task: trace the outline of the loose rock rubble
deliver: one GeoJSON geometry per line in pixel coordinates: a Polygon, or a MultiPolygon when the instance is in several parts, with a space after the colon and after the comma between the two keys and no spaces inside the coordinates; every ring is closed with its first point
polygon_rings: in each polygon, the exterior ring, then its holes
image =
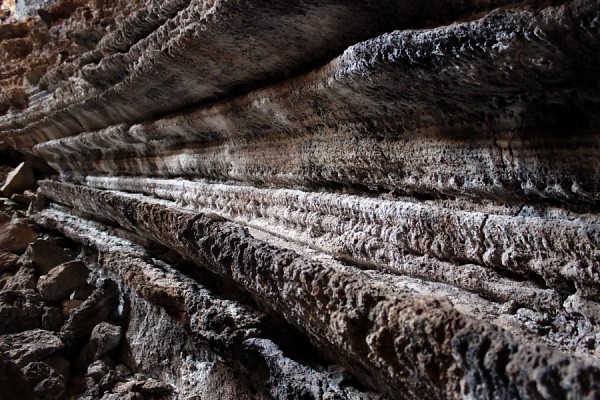
{"type": "Polygon", "coordinates": [[[118,292],[110,281],[96,281],[91,279],[85,263],[78,260],[80,246],[55,233],[46,231],[20,215],[29,204],[24,204],[11,214],[1,214],[0,286],[0,399],[56,399],[105,398],[160,399],[172,393],[173,387],[152,377],[136,375],[131,369],[122,364],[119,352],[122,341],[122,320],[117,314],[118,292]]]}

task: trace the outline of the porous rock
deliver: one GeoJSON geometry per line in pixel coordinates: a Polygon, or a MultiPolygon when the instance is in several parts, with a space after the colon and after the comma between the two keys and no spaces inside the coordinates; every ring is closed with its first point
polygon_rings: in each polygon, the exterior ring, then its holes
{"type": "MultiPolygon", "coordinates": [[[[40,9],[39,17],[18,21],[13,15],[0,29],[0,151],[13,166],[24,160],[46,175],[27,213],[39,226],[77,242],[90,286],[62,290],[56,277],[65,268],[43,254],[60,253],[53,242],[35,242],[27,253],[42,276],[37,288],[53,304],[77,305],[60,328],[61,356],[73,361],[72,395],[90,399],[160,397],[163,382],[174,387],[165,396],[254,399],[597,398],[600,392],[600,188],[598,150],[600,143],[600,5],[594,0],[421,2],[181,0],[64,1],[40,9]],[[133,377],[115,370],[113,357],[127,366],[133,377]]],[[[2,206],[16,217],[0,213],[0,226],[28,225],[18,204],[2,200],[2,206]]],[[[41,322],[33,307],[25,325],[41,322]]],[[[12,279],[10,270],[0,278],[4,286],[12,279]]],[[[22,253],[22,242],[6,251],[22,253]]],[[[58,327],[42,317],[43,328],[58,327]]],[[[26,204],[31,195],[13,197],[26,204]]]]}

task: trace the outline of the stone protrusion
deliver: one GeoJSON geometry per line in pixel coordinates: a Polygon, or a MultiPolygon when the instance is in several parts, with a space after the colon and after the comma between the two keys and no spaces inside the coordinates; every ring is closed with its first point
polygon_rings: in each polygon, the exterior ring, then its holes
{"type": "Polygon", "coordinates": [[[84,264],[78,261],[72,261],[60,265],[52,269],[45,275],[41,276],[37,284],[37,289],[43,298],[50,302],[57,302],[67,298],[73,291],[86,283],[89,271],[84,264]]]}

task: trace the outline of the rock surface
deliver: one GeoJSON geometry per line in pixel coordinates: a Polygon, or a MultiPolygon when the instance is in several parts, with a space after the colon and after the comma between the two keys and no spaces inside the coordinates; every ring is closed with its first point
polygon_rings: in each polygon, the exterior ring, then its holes
{"type": "Polygon", "coordinates": [[[0,152],[4,196],[0,203],[0,365],[30,397],[75,399],[217,399],[435,399],[598,398],[600,388],[600,4],[594,0],[418,2],[412,1],[205,0],[129,1],[58,0],[39,9],[39,2],[3,4],[0,44],[0,152]],[[35,11],[39,17],[18,19],[35,11]]]}
{"type": "Polygon", "coordinates": [[[26,163],[22,163],[7,175],[4,185],[0,189],[0,191],[4,196],[9,197],[17,193],[21,193],[27,189],[31,189],[35,184],[32,167],[26,163]]]}
{"type": "Polygon", "coordinates": [[[10,359],[20,367],[24,367],[31,362],[39,361],[56,352],[63,348],[63,343],[56,335],[51,332],[39,329],[36,329],[13,334],[7,334],[0,336],[0,350],[10,359]]]}
{"type": "Polygon", "coordinates": [[[44,275],[51,271],[50,270],[59,265],[68,262],[73,259],[73,255],[66,250],[53,240],[43,239],[38,239],[29,246],[27,250],[28,256],[34,264],[39,275],[44,275]]]}
{"type": "Polygon", "coordinates": [[[37,235],[28,225],[25,221],[17,220],[9,220],[5,222],[0,222],[0,249],[6,250],[19,253],[24,251],[30,243],[36,239],[37,235]]]}
{"type": "Polygon", "coordinates": [[[66,298],[76,289],[86,283],[87,278],[89,271],[83,263],[76,261],[71,261],[60,265],[50,270],[48,274],[41,276],[37,284],[37,288],[42,297],[49,302],[56,302],[66,298]]]}

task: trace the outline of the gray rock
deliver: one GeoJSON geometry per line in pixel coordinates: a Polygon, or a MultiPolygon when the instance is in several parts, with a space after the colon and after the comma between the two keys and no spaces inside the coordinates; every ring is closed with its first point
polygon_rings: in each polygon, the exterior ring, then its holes
{"type": "Polygon", "coordinates": [[[14,333],[37,328],[42,327],[42,317],[46,311],[46,306],[42,299],[38,294],[31,290],[23,291],[4,291],[0,292],[0,334],[14,333]]]}
{"type": "Polygon", "coordinates": [[[9,197],[16,193],[21,193],[27,189],[33,188],[35,184],[32,167],[27,163],[23,162],[10,173],[8,175],[4,184],[0,189],[4,196],[9,197]]]}
{"type": "Polygon", "coordinates": [[[5,355],[20,367],[23,367],[31,362],[40,361],[58,351],[64,347],[63,343],[56,335],[51,332],[39,329],[35,329],[19,333],[0,335],[0,351],[5,353],[5,355]]]}
{"type": "Polygon", "coordinates": [[[94,361],[116,349],[120,342],[122,337],[122,330],[120,326],[114,325],[107,322],[102,322],[95,326],[92,332],[89,344],[95,347],[94,361]]]}
{"type": "Polygon", "coordinates": [[[85,283],[89,272],[84,263],[76,261],[71,261],[60,265],[54,268],[46,275],[41,276],[38,281],[37,288],[44,299],[51,302],[57,302],[68,297],[73,291],[85,283]]]}
{"type": "Polygon", "coordinates": [[[152,396],[162,396],[171,394],[173,391],[173,387],[168,384],[153,378],[150,378],[145,381],[140,390],[143,395],[152,396]]]}
{"type": "MultiPolygon", "coordinates": [[[[107,280],[97,287],[92,295],[79,306],[70,316],[68,320],[61,329],[60,336],[65,343],[68,353],[80,348],[88,341],[95,326],[104,321],[108,320],[111,315],[116,311],[119,299],[119,292],[118,287],[115,282],[107,280]]],[[[73,357],[77,354],[71,354],[73,357]]]]}
{"type": "Polygon", "coordinates": [[[33,388],[33,391],[40,400],[57,400],[62,398],[66,390],[66,378],[45,362],[31,362],[21,369],[25,378],[33,388]]]}
{"type": "Polygon", "coordinates": [[[90,377],[96,382],[100,382],[101,379],[108,373],[110,369],[110,365],[103,360],[96,360],[88,366],[86,373],[86,377],[90,377]]]}

